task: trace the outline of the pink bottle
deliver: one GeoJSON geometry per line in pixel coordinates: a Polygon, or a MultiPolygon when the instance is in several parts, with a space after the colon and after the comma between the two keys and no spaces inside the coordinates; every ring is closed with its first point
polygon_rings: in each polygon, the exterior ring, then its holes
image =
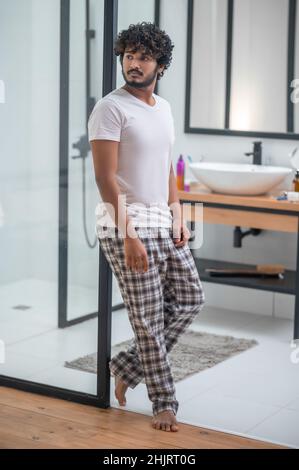
{"type": "Polygon", "coordinates": [[[180,190],[184,190],[184,186],[185,170],[185,165],[184,161],[183,156],[181,153],[176,167],[176,171],[177,189],[180,190]]]}

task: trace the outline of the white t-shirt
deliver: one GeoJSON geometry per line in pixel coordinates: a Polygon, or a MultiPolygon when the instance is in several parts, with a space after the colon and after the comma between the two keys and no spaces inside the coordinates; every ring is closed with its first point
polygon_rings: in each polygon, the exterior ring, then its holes
{"type": "MultiPolygon", "coordinates": [[[[154,106],[149,105],[123,88],[118,88],[97,101],[89,118],[88,125],[89,140],[105,139],[119,141],[118,167],[116,177],[128,213],[132,220],[135,227],[172,227],[172,215],[168,205],[169,185],[169,178],[172,148],[175,138],[174,123],[170,104],[167,100],[153,93],[156,102],[154,106]]],[[[106,222],[108,217],[103,201],[96,206],[96,234],[106,222]]]]}

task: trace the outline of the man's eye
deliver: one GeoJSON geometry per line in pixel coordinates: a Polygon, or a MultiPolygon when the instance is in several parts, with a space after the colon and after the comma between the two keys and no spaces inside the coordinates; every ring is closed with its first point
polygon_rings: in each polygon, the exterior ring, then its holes
{"type": "MultiPolygon", "coordinates": [[[[141,59],[146,60],[147,60],[147,61],[151,59],[148,57],[144,57],[141,59]]],[[[125,56],[129,59],[133,57],[130,55],[125,56]]]]}

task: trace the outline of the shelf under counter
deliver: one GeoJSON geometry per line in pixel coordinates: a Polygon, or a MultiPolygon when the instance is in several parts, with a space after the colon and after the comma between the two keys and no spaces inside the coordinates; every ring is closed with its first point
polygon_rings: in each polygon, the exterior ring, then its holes
{"type": "Polygon", "coordinates": [[[194,256],[194,260],[200,277],[201,281],[233,286],[257,289],[296,295],[296,272],[291,270],[286,270],[283,274],[284,278],[283,279],[271,277],[229,276],[212,276],[204,270],[208,268],[225,269],[256,269],[256,265],[247,264],[208,259],[194,256]]]}

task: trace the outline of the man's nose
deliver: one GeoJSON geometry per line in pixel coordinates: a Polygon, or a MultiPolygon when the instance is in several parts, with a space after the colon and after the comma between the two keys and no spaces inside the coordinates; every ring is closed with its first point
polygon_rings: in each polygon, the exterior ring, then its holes
{"type": "Polygon", "coordinates": [[[130,70],[136,70],[140,71],[140,68],[137,60],[135,59],[131,62],[130,66],[130,70]]]}

